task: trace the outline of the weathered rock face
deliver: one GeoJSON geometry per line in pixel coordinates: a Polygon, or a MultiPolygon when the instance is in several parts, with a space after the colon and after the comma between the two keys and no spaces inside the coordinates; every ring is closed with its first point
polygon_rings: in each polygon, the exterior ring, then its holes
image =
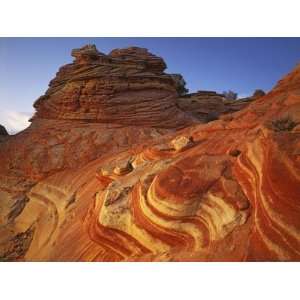
{"type": "Polygon", "coordinates": [[[16,200],[35,184],[40,180],[61,170],[78,168],[99,157],[110,155],[126,150],[134,145],[157,137],[170,131],[169,130],[156,128],[147,128],[132,126],[124,126],[109,124],[94,123],[90,124],[80,121],[76,122],[60,120],[52,120],[36,119],[29,128],[15,136],[10,136],[9,139],[1,143],[0,152],[1,159],[0,164],[1,168],[0,173],[0,196],[1,200],[0,207],[0,223],[6,222],[11,208],[17,204],[16,200]]]}
{"type": "Polygon", "coordinates": [[[31,200],[17,220],[20,232],[26,232],[38,218],[30,247],[26,253],[26,259],[59,260],[210,260],[299,260],[299,201],[300,197],[299,182],[299,125],[300,83],[299,88],[291,93],[273,91],[241,112],[233,114],[231,119],[215,121],[209,124],[188,128],[178,133],[163,137],[147,147],[141,146],[118,155],[94,161],[79,171],[61,172],[36,185],[28,194],[31,200]],[[46,211],[40,208],[46,200],[52,203],[46,211]],[[50,217],[49,221],[40,218],[41,214],[50,217]],[[116,168],[125,172],[115,172],[116,168]]]}
{"type": "Polygon", "coordinates": [[[62,67],[57,74],[55,79],[50,82],[50,86],[45,95],[39,98],[34,105],[37,111],[33,119],[41,118],[71,120],[82,120],[101,123],[116,123],[124,125],[138,125],[162,128],[170,128],[183,127],[191,123],[191,119],[186,116],[177,107],[175,101],[178,94],[184,87],[184,82],[176,75],[164,74],[166,65],[162,59],[150,53],[147,49],[134,47],[130,48],[113,50],[110,54],[106,55],[97,51],[96,46],[88,46],[73,50],[72,54],[75,58],[75,62],[62,67]]]}
{"type": "Polygon", "coordinates": [[[199,91],[196,93],[188,94],[181,97],[177,100],[178,105],[181,109],[199,120],[204,123],[217,119],[225,110],[224,98],[223,95],[217,93],[212,91],[199,91]]]}
{"type": "MultiPolygon", "coordinates": [[[[170,75],[163,73],[166,65],[162,59],[150,53],[146,49],[134,47],[114,50],[108,55],[101,53],[92,44],[82,48],[73,50],[72,54],[75,58],[75,62],[62,67],[57,74],[56,78],[50,82],[50,86],[45,95],[39,98],[34,105],[36,111],[30,127],[17,135],[1,146],[0,154],[3,158],[0,163],[0,179],[3,175],[0,185],[6,186],[10,189],[14,189],[17,182],[23,177],[26,186],[28,181],[34,182],[63,169],[79,167],[98,157],[124,150],[142,141],[153,138],[165,133],[195,123],[193,119],[177,108],[175,101],[177,94],[177,89],[184,88],[184,83],[178,75],[170,75]]],[[[0,128],[2,134],[7,134],[4,128],[0,128]]]]}
{"type": "Polygon", "coordinates": [[[251,101],[258,98],[260,96],[245,98],[247,99],[234,100],[232,101],[226,100],[223,94],[219,94],[213,91],[199,91],[195,93],[187,94],[182,96],[177,99],[178,106],[184,111],[203,123],[206,123],[218,119],[221,115],[226,114],[232,113],[240,110],[244,108],[251,103],[251,101]]]}
{"type": "MultiPolygon", "coordinates": [[[[1,136],[0,159],[0,224],[11,222],[16,215],[10,211],[21,212],[24,206],[22,201],[18,200],[34,185],[40,180],[59,171],[81,167],[94,159],[123,151],[143,141],[148,141],[161,135],[177,129],[194,123],[194,120],[176,107],[175,102],[177,95],[177,90],[184,88],[184,83],[178,75],[168,75],[163,72],[166,66],[162,59],[150,53],[145,49],[135,47],[131,48],[114,50],[108,55],[99,52],[95,46],[88,45],[80,49],[73,50],[72,54],[75,58],[75,62],[62,67],[55,78],[50,82],[50,86],[45,95],[38,99],[34,105],[36,113],[32,119],[32,125],[22,132],[8,138],[1,136]]],[[[6,133],[2,127],[0,133],[6,133]]]]}
{"type": "MultiPolygon", "coordinates": [[[[27,189],[26,197],[16,198],[14,206],[9,215],[14,221],[8,226],[0,228],[0,256],[1,260],[103,261],[300,261],[300,70],[296,68],[268,94],[253,101],[241,111],[222,115],[220,119],[206,124],[198,124],[176,131],[156,129],[156,137],[150,139],[136,138],[137,143],[133,144],[131,140],[120,150],[112,154],[107,148],[107,155],[89,159],[81,167],[58,169],[47,178],[41,177],[32,187],[27,189]]],[[[39,127],[47,123],[49,133],[61,129],[57,137],[63,137],[66,131],[72,131],[65,139],[70,139],[75,133],[85,135],[87,123],[82,120],[74,122],[52,114],[57,119],[45,121],[39,114],[39,110],[32,125],[39,127]]],[[[100,56],[93,47],[87,47],[88,56],[75,52],[76,64],[83,64],[100,56]]],[[[77,146],[78,138],[64,151],[66,160],[71,159],[77,146]]],[[[108,139],[103,142],[103,148],[111,138],[120,143],[115,131],[108,139]]],[[[90,144],[94,143],[97,138],[94,133],[90,138],[90,144]]],[[[21,143],[15,145],[14,158],[19,153],[17,149],[21,143]]],[[[48,144],[55,137],[44,137],[48,144]]],[[[146,136],[153,134],[154,128],[148,128],[149,132],[146,136]]],[[[105,124],[91,123],[95,126],[109,126],[105,124]]],[[[102,134],[110,127],[104,130],[94,129],[102,134]]],[[[87,155],[92,148],[84,150],[87,155]]],[[[125,125],[117,125],[124,129],[125,125]]],[[[96,146],[95,151],[102,147],[96,146]]]]}

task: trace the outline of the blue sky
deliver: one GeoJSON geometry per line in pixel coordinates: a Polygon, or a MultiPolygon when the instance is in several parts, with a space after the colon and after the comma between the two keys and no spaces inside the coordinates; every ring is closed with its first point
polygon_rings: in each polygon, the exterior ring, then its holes
{"type": "Polygon", "coordinates": [[[95,43],[100,52],[108,53],[115,48],[133,46],[147,47],[151,52],[164,58],[168,67],[167,72],[182,74],[190,91],[203,90],[214,90],[220,92],[231,89],[238,92],[240,96],[251,94],[255,89],[260,88],[266,91],[270,90],[278,80],[300,62],[300,38],[0,38],[0,99],[1,105],[0,122],[8,127],[12,126],[7,124],[8,114],[12,114],[10,122],[26,121],[27,116],[33,111],[32,104],[47,88],[49,82],[55,75],[59,67],[72,61],[70,54],[71,49],[80,47],[88,43],[95,43]]]}

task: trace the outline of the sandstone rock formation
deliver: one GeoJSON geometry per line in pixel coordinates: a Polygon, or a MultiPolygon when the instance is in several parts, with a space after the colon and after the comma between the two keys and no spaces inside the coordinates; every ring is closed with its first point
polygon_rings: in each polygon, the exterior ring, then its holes
{"type": "Polygon", "coordinates": [[[177,99],[177,101],[179,108],[186,112],[201,122],[206,123],[217,119],[221,116],[225,114],[232,113],[240,110],[244,108],[251,103],[254,99],[258,99],[259,95],[254,96],[237,100],[227,100],[223,94],[219,94],[213,91],[197,91],[199,92],[183,95],[177,99]]]}
{"type": "Polygon", "coordinates": [[[51,82],[46,94],[38,99],[34,105],[37,111],[33,119],[38,118],[73,120],[81,120],[105,123],[116,123],[124,125],[150,126],[160,128],[173,128],[186,126],[190,121],[176,106],[175,100],[178,94],[184,87],[184,83],[178,75],[165,74],[166,65],[162,59],[150,53],[146,49],[134,47],[130,48],[113,50],[110,54],[106,55],[97,51],[96,47],[88,45],[80,49],[73,50],[72,54],[75,58],[75,62],[62,67],[51,82]]]}
{"type": "Polygon", "coordinates": [[[62,67],[51,82],[46,94],[38,99],[34,105],[36,112],[32,119],[32,125],[22,132],[8,138],[1,138],[0,155],[0,224],[11,223],[24,207],[23,197],[37,182],[59,171],[80,167],[97,158],[123,151],[143,141],[148,141],[161,135],[194,123],[193,119],[177,108],[175,100],[178,94],[177,90],[184,90],[184,82],[179,75],[169,75],[163,72],[166,65],[162,59],[150,53],[145,49],[135,47],[114,50],[108,55],[98,52],[95,46],[88,45],[82,48],[73,50],[72,54],[75,58],[74,62],[62,67]]]}
{"type": "MultiPolygon", "coordinates": [[[[72,52],[76,62],[62,68],[46,93],[36,104],[37,112],[30,127],[0,147],[9,157],[1,166],[1,193],[12,197],[12,186],[18,187],[22,192],[14,195],[14,201],[4,200],[8,225],[0,227],[0,260],[53,261],[300,261],[300,71],[299,67],[277,84],[271,92],[250,102],[237,112],[233,109],[218,114],[219,119],[205,124],[196,124],[177,108],[174,102],[180,103],[178,88],[179,80],[162,73],[164,66],[161,59],[152,56],[144,49],[131,48],[112,51],[108,56],[98,52],[94,47],[90,46],[72,52]],[[138,85],[149,98],[149,105],[133,114],[127,108],[132,98],[139,108],[144,101],[138,85]],[[113,91],[110,100],[97,97],[105,87],[113,91]],[[90,76],[99,77],[101,89],[91,82],[93,89],[83,92],[92,80],[90,76]],[[170,117],[165,127],[163,119],[168,108],[177,118],[170,117]],[[139,70],[136,78],[128,70],[129,66],[139,70]],[[133,90],[129,93],[123,85],[125,80],[133,90]],[[89,99],[92,109],[85,111],[89,107],[84,99],[89,99]],[[170,100],[169,106],[165,106],[165,96],[170,100]],[[138,125],[129,127],[130,120],[138,125]],[[121,124],[115,118],[115,113],[119,116],[121,124]],[[115,107],[122,109],[113,113],[115,107]],[[176,131],[171,129],[185,127],[176,131]]],[[[216,94],[210,94],[222,109],[227,104],[216,94]]],[[[205,113],[215,112],[211,106],[205,113]]]]}
{"type": "Polygon", "coordinates": [[[184,95],[180,97],[177,101],[179,108],[196,118],[200,121],[204,123],[217,119],[219,115],[225,112],[225,108],[224,99],[223,95],[217,93],[213,91],[198,91],[197,93],[193,93],[184,95]]]}
{"type": "Polygon", "coordinates": [[[179,108],[195,118],[202,123],[206,123],[224,117],[223,115],[229,114],[243,109],[248,106],[251,102],[260,98],[264,96],[265,92],[260,89],[254,91],[253,95],[245,98],[241,98],[236,100],[227,100],[224,94],[220,94],[214,91],[210,91],[200,90],[195,93],[186,94],[186,93],[180,95],[177,99],[177,104],[179,108]]]}

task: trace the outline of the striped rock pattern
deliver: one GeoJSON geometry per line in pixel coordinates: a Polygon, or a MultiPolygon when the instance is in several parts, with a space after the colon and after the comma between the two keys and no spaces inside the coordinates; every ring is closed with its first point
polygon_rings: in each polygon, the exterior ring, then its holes
{"type": "Polygon", "coordinates": [[[60,171],[80,167],[97,158],[109,155],[123,151],[141,142],[145,142],[158,137],[170,131],[166,129],[132,126],[122,126],[115,124],[88,123],[80,121],[75,122],[63,120],[58,120],[36,119],[29,128],[15,136],[8,136],[7,140],[1,143],[0,150],[1,159],[0,162],[0,224],[13,220],[13,211],[22,210],[23,206],[23,202],[19,200],[33,186],[42,179],[60,171]]]}
{"type": "Polygon", "coordinates": [[[183,127],[191,123],[192,119],[186,116],[176,105],[176,97],[184,88],[185,83],[180,75],[163,73],[167,66],[162,59],[152,54],[146,49],[135,47],[114,50],[108,55],[99,52],[94,45],[88,45],[82,48],[73,50],[72,54],[75,58],[75,62],[62,67],[50,83],[49,88],[44,95],[37,100],[34,105],[37,111],[34,118],[62,119],[67,120],[82,120],[103,123],[116,123],[126,125],[137,125],[167,128],[183,127]]]}
{"type": "MultiPolygon", "coordinates": [[[[176,107],[175,102],[178,92],[184,90],[184,81],[180,75],[171,75],[164,73],[166,65],[162,59],[150,53],[146,49],[134,47],[114,50],[108,55],[99,52],[94,46],[89,45],[82,48],[73,50],[72,54],[75,58],[74,62],[62,67],[50,84],[46,94],[38,99],[34,105],[36,113],[32,119],[32,124],[25,130],[13,136],[5,136],[0,134],[0,225],[11,223],[22,210],[26,204],[24,200],[25,195],[37,182],[59,171],[80,167],[97,158],[123,151],[139,143],[153,139],[187,125],[192,124],[194,120],[176,107]]],[[[2,127],[2,133],[6,132],[2,127]]]]}
{"type": "Polygon", "coordinates": [[[300,75],[298,66],[294,71],[282,80],[271,92],[251,103],[243,110],[225,116],[220,120],[204,124],[191,126],[176,132],[171,132],[121,152],[96,159],[78,169],[63,170],[38,182],[27,194],[27,203],[22,211],[15,219],[13,230],[19,238],[10,239],[11,246],[6,248],[6,258],[33,261],[39,260],[46,261],[300,261],[300,75]]]}
{"type": "MultiPolygon", "coordinates": [[[[46,94],[38,99],[34,105],[36,112],[29,127],[16,135],[8,136],[3,128],[0,139],[0,260],[16,260],[24,256],[29,246],[38,249],[40,245],[50,241],[45,237],[52,234],[59,223],[57,209],[61,204],[52,202],[75,199],[68,195],[64,196],[64,188],[42,183],[40,191],[37,184],[53,174],[82,167],[91,161],[124,151],[142,142],[147,142],[169,132],[194,123],[193,119],[177,108],[175,99],[179,93],[184,92],[184,81],[180,75],[164,73],[166,65],[162,59],[150,53],[145,49],[135,47],[114,50],[108,55],[99,52],[94,46],[89,45],[72,51],[75,61],[61,68],[50,84],[46,94]],[[29,221],[37,218],[40,230],[45,230],[42,237],[36,242],[37,232],[33,223],[24,231],[19,232],[19,226],[14,222],[23,210],[23,216],[29,211],[28,219],[23,224],[26,228],[29,221]]],[[[126,173],[126,169],[118,167],[115,171],[120,174],[126,173]]]]}
{"type": "Polygon", "coordinates": [[[26,232],[29,228],[34,231],[31,243],[24,258],[28,260],[77,261],[300,261],[300,133],[299,129],[300,83],[287,92],[279,87],[229,118],[187,128],[176,133],[168,134],[148,144],[144,144],[114,156],[96,160],[79,170],[61,172],[54,175],[37,185],[28,193],[29,203],[17,219],[18,232],[26,232]],[[173,147],[177,139],[191,141],[187,147],[173,147]],[[116,168],[124,172],[115,172],[116,168]]]}

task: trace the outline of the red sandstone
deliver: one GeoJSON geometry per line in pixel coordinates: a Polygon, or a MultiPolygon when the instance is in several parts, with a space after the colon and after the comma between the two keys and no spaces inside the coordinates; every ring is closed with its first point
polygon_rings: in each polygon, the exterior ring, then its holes
{"type": "Polygon", "coordinates": [[[0,260],[53,261],[300,261],[300,71],[299,66],[279,82],[272,91],[264,95],[260,92],[238,104],[225,101],[220,94],[205,92],[183,96],[184,84],[181,76],[164,74],[166,66],[162,59],[141,48],[116,49],[108,55],[99,52],[93,45],[72,51],[75,62],[61,68],[48,90],[35,104],[37,110],[30,127],[17,135],[6,138],[0,143],[1,163],[0,168],[1,223],[0,260]]]}

